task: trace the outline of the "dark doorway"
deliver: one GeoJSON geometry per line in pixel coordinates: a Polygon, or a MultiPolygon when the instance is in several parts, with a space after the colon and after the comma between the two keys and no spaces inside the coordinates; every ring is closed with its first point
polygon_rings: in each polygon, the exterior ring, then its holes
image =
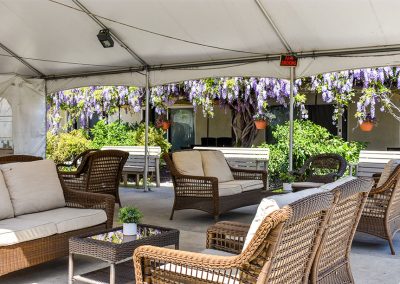
{"type": "MultiPolygon", "coordinates": [[[[306,107],[308,111],[308,119],[313,122],[327,129],[333,135],[338,135],[338,130],[337,125],[333,123],[334,105],[308,105],[306,107]]],[[[342,117],[342,136],[344,140],[347,140],[347,112],[346,110],[342,117]]]]}

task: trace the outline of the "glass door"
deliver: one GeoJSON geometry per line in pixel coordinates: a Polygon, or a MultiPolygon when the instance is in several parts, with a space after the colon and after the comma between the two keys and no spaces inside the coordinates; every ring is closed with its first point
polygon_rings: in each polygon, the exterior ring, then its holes
{"type": "Polygon", "coordinates": [[[190,147],[194,144],[195,140],[194,119],[194,113],[193,109],[189,108],[175,108],[169,110],[170,114],[170,119],[172,123],[170,129],[169,136],[169,140],[172,145],[171,151],[191,148],[190,147]]]}

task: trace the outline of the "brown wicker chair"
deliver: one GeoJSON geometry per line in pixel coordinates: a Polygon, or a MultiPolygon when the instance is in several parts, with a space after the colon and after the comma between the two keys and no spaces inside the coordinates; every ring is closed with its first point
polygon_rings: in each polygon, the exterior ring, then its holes
{"type": "Polygon", "coordinates": [[[219,215],[230,210],[246,206],[257,204],[265,197],[273,194],[272,191],[267,191],[266,188],[268,175],[267,171],[261,170],[238,169],[230,167],[232,173],[235,180],[262,180],[264,187],[259,189],[243,192],[239,194],[224,196],[219,196],[218,189],[218,180],[216,177],[190,176],[180,174],[176,168],[172,160],[172,154],[164,154],[163,157],[170,171],[174,187],[175,196],[172,211],[169,219],[172,220],[175,210],[190,209],[195,209],[207,212],[214,215],[215,220],[218,220],[219,215]]]}
{"type": "Polygon", "coordinates": [[[313,264],[310,283],[329,284],[355,283],[351,271],[349,256],[350,256],[351,246],[358,223],[369,192],[371,190],[373,183],[372,179],[360,178],[346,183],[333,190],[336,197],[335,206],[329,221],[322,241],[313,264]]]}
{"type": "MultiPolygon", "coordinates": [[[[25,268],[49,261],[57,258],[67,256],[69,244],[68,243],[70,237],[103,230],[112,227],[115,202],[115,198],[110,195],[105,195],[93,193],[81,192],[68,189],[60,177],[60,181],[62,186],[67,207],[80,208],[102,209],[106,212],[107,218],[107,223],[78,230],[68,232],[30,241],[8,246],[0,246],[0,276],[25,268]]],[[[0,164],[19,162],[26,162],[40,160],[43,158],[23,155],[13,155],[11,156],[0,157],[0,164]]]]}
{"type": "Polygon", "coordinates": [[[357,230],[358,231],[373,235],[383,239],[388,240],[392,256],[396,254],[393,245],[393,238],[396,232],[400,230],[400,165],[395,168],[395,169],[384,184],[379,187],[372,188],[363,211],[357,230]]]}
{"type": "Polygon", "coordinates": [[[103,150],[99,151],[91,152],[84,156],[81,163],[76,171],[67,172],[65,171],[59,171],[59,173],[68,188],[74,190],[99,193],[110,194],[114,196],[117,203],[121,206],[118,190],[123,167],[129,155],[127,152],[116,150],[103,150]]]}
{"type": "Polygon", "coordinates": [[[70,170],[74,168],[77,169],[81,164],[84,160],[88,154],[93,152],[100,151],[97,149],[89,149],[84,151],[75,157],[71,163],[61,163],[57,164],[57,167],[59,171],[64,171],[66,167],[67,168],[70,170]]]}
{"type": "MultiPolygon", "coordinates": [[[[309,183],[329,183],[334,181],[338,178],[342,177],[345,172],[347,167],[347,163],[345,159],[341,156],[336,154],[327,153],[329,154],[320,154],[313,156],[306,160],[303,166],[297,171],[290,172],[292,175],[296,177],[296,181],[304,182],[309,183]]],[[[295,182],[292,186],[294,191],[297,191],[315,186],[300,185],[302,184],[296,185],[295,182]]]]}
{"type": "MultiPolygon", "coordinates": [[[[143,246],[136,249],[134,253],[134,260],[136,279],[136,283],[253,283],[307,283],[310,269],[313,260],[332,207],[334,198],[330,192],[313,195],[276,211],[264,220],[257,231],[254,237],[244,251],[235,256],[224,256],[187,252],[151,246],[143,246]]],[[[236,246],[245,239],[246,231],[240,235],[230,233],[237,232],[236,227],[242,228],[240,224],[229,222],[221,222],[209,228],[207,244],[208,248],[231,251],[231,248],[236,246]]]]}

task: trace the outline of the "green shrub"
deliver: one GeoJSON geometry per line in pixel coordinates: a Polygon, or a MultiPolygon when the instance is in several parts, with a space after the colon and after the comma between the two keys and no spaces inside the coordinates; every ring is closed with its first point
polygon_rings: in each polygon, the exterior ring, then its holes
{"type": "Polygon", "coordinates": [[[66,161],[70,161],[76,156],[86,150],[91,148],[91,143],[83,130],[74,130],[68,133],[61,133],[57,135],[52,134],[50,131],[47,134],[47,145],[46,154],[47,158],[53,160],[57,163],[65,162],[66,161]]]}
{"type": "MultiPolygon", "coordinates": [[[[102,119],[90,130],[93,137],[92,144],[94,148],[100,149],[104,146],[141,146],[145,144],[145,139],[144,135],[145,131],[145,123],[136,124],[132,124],[115,122],[107,124],[102,119]]],[[[163,152],[167,152],[172,146],[164,136],[166,134],[160,129],[150,125],[149,128],[149,139],[148,141],[150,146],[160,146],[163,152]]]]}
{"type": "MultiPolygon", "coordinates": [[[[322,153],[335,153],[341,155],[349,162],[358,162],[359,152],[366,147],[366,143],[352,141],[348,143],[339,137],[330,134],[328,130],[310,121],[302,121],[296,120],[294,123],[294,136],[293,159],[293,168],[298,169],[304,164],[305,160],[311,156],[322,153]]],[[[289,123],[282,125],[278,125],[272,133],[277,144],[263,144],[259,147],[270,148],[270,153],[269,170],[272,181],[278,180],[281,173],[288,173],[289,141],[289,123]]]]}
{"type": "MultiPolygon", "coordinates": [[[[171,145],[165,137],[164,138],[165,133],[162,129],[154,127],[155,126],[149,126],[148,144],[151,146],[160,146],[163,153],[166,153],[171,147],[171,145]]],[[[130,138],[134,146],[135,145],[144,145],[145,143],[145,125],[146,124],[142,123],[137,125],[136,126],[134,130],[131,134],[130,138]]]]}
{"type": "Polygon", "coordinates": [[[92,142],[93,148],[100,149],[104,146],[116,146],[133,145],[130,137],[130,133],[132,130],[130,126],[126,123],[121,123],[118,121],[107,124],[104,120],[99,120],[91,130],[91,135],[92,133],[93,138],[92,142]]]}
{"type": "Polygon", "coordinates": [[[119,209],[118,220],[121,223],[139,223],[140,221],[143,217],[143,213],[138,209],[134,207],[123,207],[119,209]]]}

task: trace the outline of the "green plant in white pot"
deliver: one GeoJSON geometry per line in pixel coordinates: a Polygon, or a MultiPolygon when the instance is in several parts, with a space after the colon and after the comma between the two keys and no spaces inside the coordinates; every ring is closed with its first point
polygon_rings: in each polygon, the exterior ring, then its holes
{"type": "Polygon", "coordinates": [[[280,179],[283,183],[283,191],[288,192],[292,191],[292,184],[295,180],[295,177],[289,173],[281,173],[280,175],[280,179]]]}
{"type": "Polygon", "coordinates": [[[137,235],[137,225],[143,217],[143,213],[138,209],[134,207],[123,207],[119,209],[119,213],[118,218],[119,222],[123,224],[123,234],[126,235],[137,235]]]}

